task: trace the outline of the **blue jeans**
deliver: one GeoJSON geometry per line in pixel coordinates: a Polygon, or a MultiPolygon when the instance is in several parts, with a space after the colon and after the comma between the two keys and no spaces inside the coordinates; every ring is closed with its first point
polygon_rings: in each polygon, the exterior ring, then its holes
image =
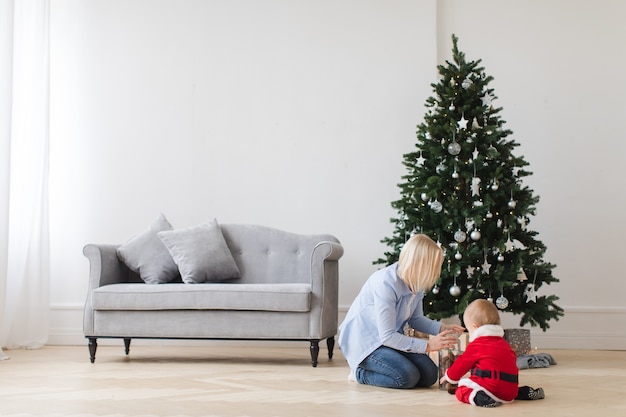
{"type": "Polygon", "coordinates": [[[417,387],[428,387],[434,384],[438,379],[438,366],[425,354],[402,352],[385,346],[381,346],[374,351],[364,360],[359,365],[355,373],[357,382],[364,384],[388,388],[400,388],[405,389],[417,387]]]}

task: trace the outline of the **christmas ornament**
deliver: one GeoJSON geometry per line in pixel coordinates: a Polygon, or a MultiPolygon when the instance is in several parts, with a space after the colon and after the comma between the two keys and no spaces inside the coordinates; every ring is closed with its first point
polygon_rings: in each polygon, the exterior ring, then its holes
{"type": "Polygon", "coordinates": [[[492,297],[490,296],[486,299],[490,302],[493,302],[494,301],[492,297]]]}
{"type": "Polygon", "coordinates": [[[503,310],[507,308],[509,304],[509,300],[507,298],[502,295],[496,299],[496,305],[499,309],[503,310]]]}
{"type": "Polygon", "coordinates": [[[482,265],[482,269],[485,274],[489,274],[491,266],[488,261],[486,257],[485,257],[484,261],[482,265]]]}
{"type": "Polygon", "coordinates": [[[476,147],[475,148],[472,154],[473,159],[476,160],[478,157],[479,153],[476,147]]]}
{"type": "Polygon", "coordinates": [[[434,294],[438,294],[439,292],[439,288],[440,287],[437,286],[433,287],[432,292],[434,294]]]}
{"type": "Polygon", "coordinates": [[[459,177],[459,175],[455,167],[455,169],[451,176],[452,176],[453,179],[458,179],[459,177]]]}
{"type": "Polygon", "coordinates": [[[459,243],[460,243],[464,242],[467,238],[467,234],[463,231],[461,230],[459,230],[455,232],[454,237],[455,241],[459,243]]]}
{"type": "Polygon", "coordinates": [[[461,290],[459,286],[455,283],[454,285],[450,287],[449,292],[453,297],[457,297],[461,294],[461,290]]]}
{"type": "Polygon", "coordinates": [[[517,281],[523,282],[527,280],[528,280],[527,276],[524,270],[522,269],[521,268],[517,275],[517,281]]]}
{"type": "Polygon", "coordinates": [[[425,159],[422,155],[422,153],[420,150],[419,156],[416,160],[416,165],[421,167],[422,166],[423,166],[425,159]]]}
{"type": "Polygon", "coordinates": [[[450,154],[453,155],[457,155],[460,153],[461,149],[461,147],[459,143],[454,140],[450,143],[447,149],[450,154]]]}
{"type": "Polygon", "coordinates": [[[494,179],[494,181],[492,185],[491,184],[491,188],[493,191],[497,191],[499,188],[499,187],[498,183],[496,179],[494,179]]]}
{"type": "Polygon", "coordinates": [[[455,258],[456,260],[460,260],[462,259],[462,255],[461,253],[457,251],[455,254],[455,258]]]}
{"type": "Polygon", "coordinates": [[[481,234],[480,231],[476,230],[475,230],[470,233],[471,240],[477,241],[481,238],[481,234]]]}
{"type": "Polygon", "coordinates": [[[527,303],[532,301],[536,303],[537,297],[536,291],[534,283],[532,284],[527,284],[526,290],[525,290],[524,294],[526,297],[526,301],[527,303]]]}
{"type": "Polygon", "coordinates": [[[510,236],[509,236],[505,244],[506,250],[508,252],[510,252],[514,250],[514,243],[510,238],[510,236]]]}
{"type": "Polygon", "coordinates": [[[470,88],[473,83],[473,82],[469,76],[469,74],[462,82],[462,88],[466,89],[470,88]]]}
{"type": "Polygon", "coordinates": [[[432,210],[436,213],[440,213],[442,211],[443,207],[441,203],[437,200],[436,200],[432,202],[430,206],[432,210]]]}
{"type": "Polygon", "coordinates": [[[514,209],[516,206],[516,201],[512,199],[508,202],[508,207],[514,209]]]}
{"type": "Polygon", "coordinates": [[[486,107],[487,107],[491,106],[493,98],[488,92],[484,92],[486,93],[481,97],[482,105],[486,107]]]}
{"type": "Polygon", "coordinates": [[[481,182],[480,178],[476,177],[473,177],[472,180],[471,188],[472,190],[472,196],[479,196],[480,192],[480,182],[481,182]]]}
{"type": "Polygon", "coordinates": [[[497,258],[497,259],[499,262],[503,262],[505,259],[503,255],[501,254],[499,254],[497,258]]]}
{"type": "Polygon", "coordinates": [[[468,124],[469,120],[465,119],[463,114],[462,117],[457,123],[459,129],[466,129],[468,124]]]}
{"type": "Polygon", "coordinates": [[[427,194],[425,193],[421,193],[421,198],[423,201],[427,201],[429,198],[427,194]]]}
{"type": "Polygon", "coordinates": [[[494,216],[493,215],[489,210],[486,214],[486,218],[490,219],[494,216]]]}
{"type": "Polygon", "coordinates": [[[474,273],[474,267],[470,266],[469,265],[466,269],[466,273],[468,278],[471,278],[474,273]]]}

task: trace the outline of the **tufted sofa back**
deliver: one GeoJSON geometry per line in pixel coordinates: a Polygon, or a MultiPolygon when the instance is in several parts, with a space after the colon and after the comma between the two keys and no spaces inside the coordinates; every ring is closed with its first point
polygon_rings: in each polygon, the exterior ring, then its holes
{"type": "Polygon", "coordinates": [[[315,247],[322,241],[327,241],[339,243],[337,239],[330,235],[306,235],[296,234],[260,225],[230,224],[221,224],[220,226],[225,239],[241,273],[241,279],[233,282],[246,283],[309,283],[311,275],[311,260],[315,247]]]}

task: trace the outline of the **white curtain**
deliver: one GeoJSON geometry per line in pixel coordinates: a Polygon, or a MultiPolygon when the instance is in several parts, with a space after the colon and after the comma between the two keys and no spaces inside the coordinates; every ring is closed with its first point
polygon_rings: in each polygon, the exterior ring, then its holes
{"type": "Polygon", "coordinates": [[[49,35],[50,7],[49,0],[0,0],[0,230],[0,359],[7,359],[1,348],[37,348],[46,343],[48,332],[49,292],[48,183],[49,111],[49,35]]]}

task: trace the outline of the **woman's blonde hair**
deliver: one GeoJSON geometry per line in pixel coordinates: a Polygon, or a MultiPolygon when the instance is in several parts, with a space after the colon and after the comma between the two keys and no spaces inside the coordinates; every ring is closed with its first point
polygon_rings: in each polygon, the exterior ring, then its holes
{"type": "Polygon", "coordinates": [[[468,305],[464,313],[464,321],[467,317],[469,319],[478,326],[487,325],[500,325],[500,315],[495,305],[491,302],[485,299],[476,299],[468,305]]]}
{"type": "Polygon", "coordinates": [[[407,285],[411,292],[415,293],[428,290],[433,287],[436,281],[440,275],[443,261],[443,250],[430,238],[423,234],[415,234],[405,244],[400,252],[398,264],[398,275],[407,285]]]}

